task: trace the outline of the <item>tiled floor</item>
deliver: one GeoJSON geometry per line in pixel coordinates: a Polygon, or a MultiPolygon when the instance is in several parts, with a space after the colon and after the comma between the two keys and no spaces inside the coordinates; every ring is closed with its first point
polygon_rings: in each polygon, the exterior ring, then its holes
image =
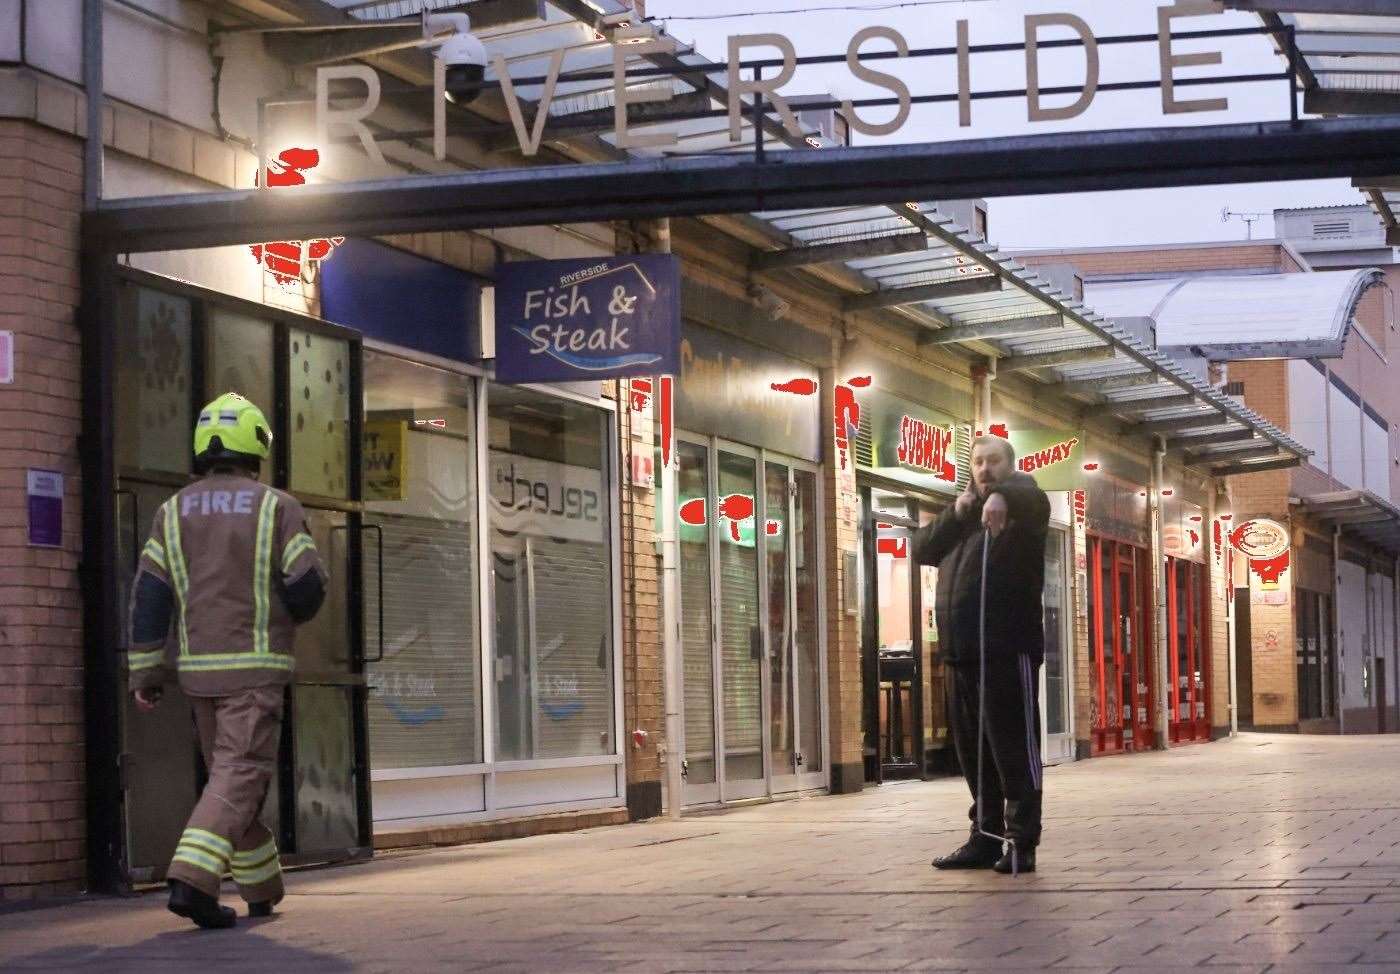
{"type": "Polygon", "coordinates": [[[380,858],[373,863],[293,874],[282,915],[267,921],[242,921],[235,931],[201,933],[166,912],[158,894],[132,900],[96,899],[58,908],[0,915],[0,968],[117,971],[544,971],[559,972],[1056,970],[1109,971],[1315,972],[1350,966],[1370,973],[1400,969],[1400,739],[1242,735],[1238,740],[1138,756],[1097,759],[1047,772],[1046,835],[1038,874],[1013,879],[989,873],[936,874],[927,861],[962,841],[967,800],[961,780],[886,785],[857,795],[806,799],[661,822],[380,858]]]}

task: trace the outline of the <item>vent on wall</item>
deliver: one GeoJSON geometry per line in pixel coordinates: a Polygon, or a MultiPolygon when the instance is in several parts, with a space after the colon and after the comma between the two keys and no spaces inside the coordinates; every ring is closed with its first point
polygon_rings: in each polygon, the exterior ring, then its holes
{"type": "Polygon", "coordinates": [[[1339,220],[1320,220],[1314,221],[1312,227],[1314,237],[1327,237],[1346,236],[1351,233],[1351,224],[1349,220],[1343,219],[1339,220]]]}
{"type": "Polygon", "coordinates": [[[853,446],[855,464],[869,468],[874,468],[874,450],[871,424],[868,410],[862,410],[859,426],[853,446]]]}
{"type": "Polygon", "coordinates": [[[1226,383],[1223,388],[1224,395],[1241,397],[1245,395],[1245,385],[1243,381],[1231,381],[1226,383]]]}

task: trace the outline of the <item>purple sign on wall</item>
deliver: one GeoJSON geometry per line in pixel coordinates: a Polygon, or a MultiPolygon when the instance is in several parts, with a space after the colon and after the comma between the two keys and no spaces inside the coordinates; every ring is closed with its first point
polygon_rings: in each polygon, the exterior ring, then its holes
{"type": "Polygon", "coordinates": [[[30,546],[60,547],[62,543],[63,474],[55,471],[36,469],[28,469],[27,475],[28,519],[28,542],[30,546]]]}
{"type": "Polygon", "coordinates": [[[676,258],[669,255],[626,255],[607,258],[510,262],[499,267],[496,292],[496,380],[511,383],[566,382],[677,373],[679,354],[679,290],[676,258]]]}

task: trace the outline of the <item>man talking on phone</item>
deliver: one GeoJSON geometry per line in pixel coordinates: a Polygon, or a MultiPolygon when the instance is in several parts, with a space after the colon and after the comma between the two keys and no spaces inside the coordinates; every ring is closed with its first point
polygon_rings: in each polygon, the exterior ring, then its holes
{"type": "Polygon", "coordinates": [[[955,750],[973,797],[970,838],[962,847],[932,862],[935,869],[993,869],[1000,873],[1034,872],[1041,831],[1042,792],[1041,733],[1038,699],[1039,674],[1044,654],[1042,595],[1050,502],[1031,476],[1015,470],[1015,454],[1009,440],[982,435],[973,442],[971,482],[949,510],[915,535],[913,547],[916,564],[938,567],[935,613],[939,636],[939,658],[949,665],[947,712],[955,750]]]}

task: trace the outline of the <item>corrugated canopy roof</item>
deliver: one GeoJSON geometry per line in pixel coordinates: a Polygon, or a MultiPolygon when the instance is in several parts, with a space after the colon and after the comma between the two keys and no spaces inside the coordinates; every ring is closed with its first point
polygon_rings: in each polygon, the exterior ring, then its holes
{"type": "Polygon", "coordinates": [[[1294,357],[1340,358],[1360,297],[1383,277],[1378,269],[1230,276],[1210,276],[1085,284],[1085,300],[1112,317],[1150,317],[1156,322],[1158,346],[1198,346],[1207,357],[1223,359],[1294,357]]]}
{"type": "Polygon", "coordinates": [[[1400,509],[1368,491],[1353,490],[1317,495],[1292,501],[1293,505],[1303,512],[1316,516],[1326,524],[1340,526],[1344,534],[1356,537],[1393,554],[1400,554],[1400,509]]]}
{"type": "MultiPolygon", "coordinates": [[[[1400,114],[1400,4],[1394,0],[1227,0],[1228,6],[1255,11],[1266,25],[1293,29],[1296,40],[1298,79],[1304,90],[1304,110],[1310,114],[1338,116],[1349,115],[1400,114]]],[[[1387,227],[1387,243],[1400,246],[1400,225],[1396,224],[1400,204],[1400,179],[1365,179],[1357,182],[1387,227]]],[[[1278,38],[1280,52],[1285,52],[1283,36],[1278,38]]]]}

